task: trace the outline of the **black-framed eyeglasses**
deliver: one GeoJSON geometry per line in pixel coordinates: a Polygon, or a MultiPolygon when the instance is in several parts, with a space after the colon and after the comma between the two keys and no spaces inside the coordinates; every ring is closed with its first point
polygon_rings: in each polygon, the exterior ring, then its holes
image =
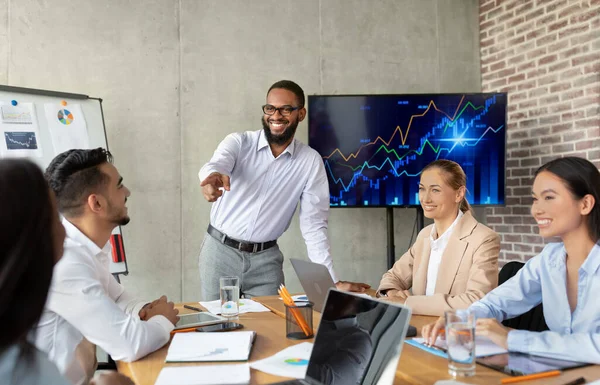
{"type": "Polygon", "coordinates": [[[265,115],[273,115],[278,111],[283,116],[289,116],[295,111],[301,108],[302,107],[294,107],[290,105],[285,105],[280,107],[276,107],[272,105],[268,104],[262,106],[262,109],[265,115]]]}

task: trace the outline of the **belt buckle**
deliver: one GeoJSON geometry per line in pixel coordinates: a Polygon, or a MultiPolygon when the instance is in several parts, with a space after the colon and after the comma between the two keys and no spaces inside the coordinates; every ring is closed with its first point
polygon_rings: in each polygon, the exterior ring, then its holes
{"type": "Polygon", "coordinates": [[[252,249],[248,247],[250,245],[248,244],[243,242],[239,242],[238,246],[238,250],[244,252],[251,252],[252,249]]]}
{"type": "Polygon", "coordinates": [[[258,248],[259,244],[257,243],[252,244],[241,242],[239,242],[238,247],[237,247],[239,251],[252,253],[256,253],[258,250],[258,248]]]}

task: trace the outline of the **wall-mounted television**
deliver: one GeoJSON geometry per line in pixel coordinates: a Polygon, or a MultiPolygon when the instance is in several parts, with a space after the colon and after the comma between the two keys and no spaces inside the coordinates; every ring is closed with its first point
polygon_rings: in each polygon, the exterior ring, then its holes
{"type": "Polygon", "coordinates": [[[450,159],[460,164],[467,175],[467,199],[473,205],[505,205],[506,111],[507,97],[506,93],[474,93],[470,94],[343,95],[312,95],[308,97],[309,145],[322,155],[329,182],[331,207],[404,207],[419,206],[418,187],[421,169],[435,159],[450,159]]]}

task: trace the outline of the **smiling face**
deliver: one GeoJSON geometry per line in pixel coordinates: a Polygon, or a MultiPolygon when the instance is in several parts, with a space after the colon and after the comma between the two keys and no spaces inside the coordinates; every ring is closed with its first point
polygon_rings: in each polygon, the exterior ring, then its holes
{"type": "MultiPolygon", "coordinates": [[[[306,114],[306,109],[303,107],[292,112],[290,115],[282,116],[278,109],[273,115],[264,115],[262,119],[263,128],[267,139],[270,144],[283,145],[291,141],[295,134],[298,123],[304,119],[306,114]]],[[[277,108],[284,106],[298,107],[299,103],[295,94],[288,90],[280,88],[274,88],[268,93],[266,103],[277,108]]]]}
{"type": "Polygon", "coordinates": [[[438,168],[433,167],[422,172],[419,187],[419,200],[424,212],[425,217],[436,220],[445,220],[449,218],[453,218],[457,215],[460,203],[464,197],[465,191],[464,186],[456,190],[447,184],[446,180],[442,171],[438,168]]]}
{"type": "Polygon", "coordinates": [[[533,200],[531,210],[532,215],[538,224],[540,235],[545,238],[552,237],[560,237],[564,239],[569,234],[586,226],[586,218],[584,215],[587,211],[584,204],[581,199],[576,199],[566,186],[563,180],[553,173],[546,171],[542,171],[535,178],[532,191],[532,196],[533,200]]]}

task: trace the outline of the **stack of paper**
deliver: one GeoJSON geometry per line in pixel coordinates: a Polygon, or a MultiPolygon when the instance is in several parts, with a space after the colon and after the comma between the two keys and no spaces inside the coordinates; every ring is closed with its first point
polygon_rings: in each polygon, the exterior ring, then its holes
{"type": "Polygon", "coordinates": [[[228,361],[243,361],[248,360],[249,356],[256,333],[253,331],[244,331],[242,332],[231,332],[225,333],[221,332],[211,333],[179,333],[175,335],[169,347],[166,359],[166,362],[205,362],[228,361]]]}
{"type": "Polygon", "coordinates": [[[225,384],[229,385],[248,384],[250,381],[250,369],[248,364],[235,364],[233,365],[216,365],[196,366],[164,367],[160,372],[155,385],[218,385],[225,384]]]}
{"type": "MultiPolygon", "coordinates": [[[[239,313],[264,312],[269,312],[270,310],[263,305],[255,301],[248,299],[243,298],[239,300],[239,313]]],[[[199,302],[203,307],[207,309],[210,313],[220,315],[221,313],[221,300],[214,300],[216,301],[203,302],[199,302]]]]}

